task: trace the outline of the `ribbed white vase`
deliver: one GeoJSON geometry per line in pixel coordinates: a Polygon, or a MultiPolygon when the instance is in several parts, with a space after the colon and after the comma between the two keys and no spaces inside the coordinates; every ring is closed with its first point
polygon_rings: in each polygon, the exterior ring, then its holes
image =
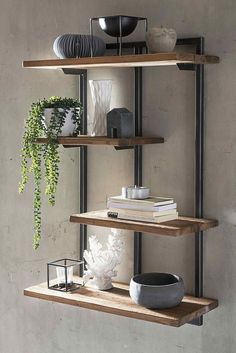
{"type": "Polygon", "coordinates": [[[110,109],[110,105],[112,88],[112,80],[89,80],[89,82],[91,93],[94,109],[93,113],[89,120],[88,129],[88,134],[94,136],[107,136],[107,129],[106,122],[107,118],[106,116],[110,109]]]}

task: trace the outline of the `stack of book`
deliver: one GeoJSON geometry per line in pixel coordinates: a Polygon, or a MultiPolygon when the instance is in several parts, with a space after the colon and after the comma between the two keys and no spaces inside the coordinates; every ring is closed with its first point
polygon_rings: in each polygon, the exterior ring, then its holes
{"type": "Polygon", "coordinates": [[[121,196],[113,196],[108,199],[107,208],[109,209],[108,214],[109,217],[119,218],[121,219],[138,221],[159,223],[168,221],[173,220],[178,218],[177,205],[172,198],[156,197],[149,197],[145,199],[131,199],[125,198],[121,196]]]}

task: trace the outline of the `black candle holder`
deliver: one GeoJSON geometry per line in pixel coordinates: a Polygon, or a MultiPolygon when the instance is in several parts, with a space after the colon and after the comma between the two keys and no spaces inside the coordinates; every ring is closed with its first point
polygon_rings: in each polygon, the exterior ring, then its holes
{"type": "Polygon", "coordinates": [[[90,18],[90,34],[92,38],[91,43],[91,57],[93,57],[93,22],[98,21],[101,29],[106,33],[111,36],[117,38],[117,54],[122,56],[122,37],[128,36],[130,34],[134,31],[139,21],[145,21],[145,30],[147,33],[148,25],[147,18],[143,17],[139,17],[120,15],[112,16],[98,17],[90,18]]]}
{"type": "Polygon", "coordinates": [[[48,289],[65,292],[71,292],[79,288],[84,285],[82,280],[79,282],[78,277],[81,267],[81,265],[84,270],[84,261],[80,260],[77,260],[66,258],[58,260],[48,263],[47,264],[47,279],[48,289]],[[53,270],[54,272],[54,278],[51,279],[53,270]],[[56,273],[56,279],[55,277],[56,273]]]}

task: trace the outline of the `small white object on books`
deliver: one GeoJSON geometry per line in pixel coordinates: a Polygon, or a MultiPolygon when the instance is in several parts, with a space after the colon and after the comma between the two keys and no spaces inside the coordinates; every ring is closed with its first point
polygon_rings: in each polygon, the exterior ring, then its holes
{"type": "Polygon", "coordinates": [[[146,187],[142,186],[136,186],[136,185],[134,186],[122,187],[122,196],[123,198],[132,199],[145,199],[149,197],[150,193],[150,189],[146,187]]]}

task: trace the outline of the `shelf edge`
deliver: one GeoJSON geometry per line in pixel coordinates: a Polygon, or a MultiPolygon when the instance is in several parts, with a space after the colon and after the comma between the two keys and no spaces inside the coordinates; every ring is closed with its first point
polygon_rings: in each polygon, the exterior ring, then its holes
{"type": "Polygon", "coordinates": [[[86,300],[86,295],[81,298],[72,298],[74,293],[70,294],[57,292],[41,287],[39,286],[35,286],[24,289],[24,295],[30,297],[59,303],[74,306],[85,309],[97,311],[129,318],[131,318],[148,322],[156,323],[173,327],[179,327],[201,316],[218,307],[218,300],[204,297],[198,298],[186,295],[182,301],[186,304],[194,304],[195,301],[199,303],[201,301],[200,307],[191,312],[183,314],[182,318],[169,313],[173,310],[172,309],[160,310],[157,316],[152,314],[152,311],[142,312],[134,310],[135,304],[133,304],[128,310],[126,305],[122,308],[117,307],[115,301],[112,307],[112,300],[101,302],[96,303],[93,299],[97,297],[92,296],[93,301],[89,295],[86,300]],[[50,293],[46,294],[50,291],[50,293]]]}
{"type": "Polygon", "coordinates": [[[174,236],[174,237],[193,234],[198,231],[202,231],[218,226],[218,221],[216,220],[200,219],[184,217],[179,217],[178,220],[183,221],[188,221],[190,224],[187,226],[181,228],[172,224],[176,221],[170,221],[163,223],[148,223],[142,222],[128,221],[120,219],[114,219],[106,217],[98,216],[94,216],[94,214],[99,213],[106,213],[108,210],[102,210],[100,211],[90,212],[79,214],[75,214],[70,216],[70,222],[103,227],[122,229],[141,232],[146,233],[150,233],[155,235],[166,236],[174,236]],[[201,224],[199,227],[199,223],[201,224]]]}

